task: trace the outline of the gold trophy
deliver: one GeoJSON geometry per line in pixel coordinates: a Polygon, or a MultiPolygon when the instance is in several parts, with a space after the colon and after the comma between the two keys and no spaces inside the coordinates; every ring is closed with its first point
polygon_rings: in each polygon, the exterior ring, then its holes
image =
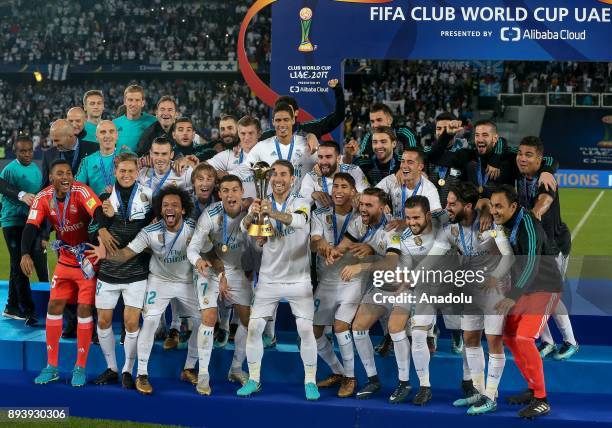
{"type": "Polygon", "coordinates": [[[602,122],[604,126],[604,137],[602,141],[598,142],[597,146],[600,148],[612,148],[612,115],[607,115],[602,118],[602,122]]]}
{"type": "Polygon", "coordinates": [[[301,21],[301,42],[298,48],[299,52],[311,52],[315,49],[309,39],[309,35],[312,21],[312,17],[313,13],[311,9],[307,7],[305,7],[300,10],[299,14],[301,21]]]}
{"type": "MultiPolygon", "coordinates": [[[[266,162],[260,161],[255,164],[250,168],[253,173],[257,199],[265,200],[269,182],[271,167],[266,162]]],[[[248,235],[255,237],[269,237],[274,236],[273,228],[268,215],[254,214],[254,218],[248,230],[248,235]]]]}

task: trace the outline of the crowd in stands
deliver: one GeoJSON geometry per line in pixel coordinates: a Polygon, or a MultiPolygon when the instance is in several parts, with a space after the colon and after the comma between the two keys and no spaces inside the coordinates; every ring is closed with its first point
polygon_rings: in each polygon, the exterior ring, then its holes
{"type": "MultiPolygon", "coordinates": [[[[252,0],[203,1],[195,2],[187,0],[170,1],[162,0],[51,0],[37,3],[35,8],[29,0],[8,0],[0,3],[0,62],[7,64],[28,64],[69,63],[74,65],[119,63],[157,64],[164,60],[235,60],[239,26],[252,0]]],[[[246,45],[251,62],[269,62],[270,48],[270,14],[268,10],[255,17],[249,28],[246,45]]]]}
{"type": "Polygon", "coordinates": [[[503,93],[521,93],[526,92],[531,93],[554,92],[610,92],[612,88],[612,62],[605,63],[583,62],[521,62],[505,62],[503,93]]]}
{"type": "MultiPolygon", "coordinates": [[[[0,145],[4,145],[15,137],[20,130],[33,137],[36,146],[40,145],[44,149],[49,143],[47,138],[50,124],[53,120],[65,116],[67,110],[74,106],[82,106],[82,95],[88,89],[94,88],[102,91],[107,101],[104,118],[111,119],[120,115],[111,108],[122,104],[125,81],[102,81],[54,82],[46,81],[41,84],[18,84],[0,79],[0,145]]],[[[154,114],[155,104],[161,96],[171,94],[176,98],[181,116],[189,117],[195,124],[199,134],[207,140],[218,139],[218,120],[222,113],[230,113],[239,117],[248,114],[260,119],[264,128],[268,128],[267,107],[251,93],[249,89],[241,80],[148,80],[136,82],[147,88],[146,101],[146,110],[154,114]]]]}
{"type": "Polygon", "coordinates": [[[370,104],[384,101],[394,112],[397,124],[401,124],[415,131],[417,138],[427,140],[433,137],[435,117],[444,111],[449,111],[467,123],[472,117],[472,98],[475,94],[472,88],[473,70],[464,63],[452,62],[420,61],[416,62],[404,61],[388,61],[378,64],[372,63],[364,68],[377,69],[370,76],[364,75],[361,81],[351,85],[347,83],[346,95],[348,110],[345,131],[357,137],[364,133],[369,122],[368,111],[370,104]]]}

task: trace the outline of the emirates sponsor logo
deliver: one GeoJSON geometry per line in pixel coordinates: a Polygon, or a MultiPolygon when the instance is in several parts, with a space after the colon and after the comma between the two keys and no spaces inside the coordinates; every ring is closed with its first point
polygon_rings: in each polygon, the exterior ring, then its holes
{"type": "Polygon", "coordinates": [[[59,231],[63,233],[68,232],[74,232],[84,227],[84,223],[83,222],[79,222],[79,223],[72,225],[67,225],[63,227],[62,228],[58,227],[59,231]]]}

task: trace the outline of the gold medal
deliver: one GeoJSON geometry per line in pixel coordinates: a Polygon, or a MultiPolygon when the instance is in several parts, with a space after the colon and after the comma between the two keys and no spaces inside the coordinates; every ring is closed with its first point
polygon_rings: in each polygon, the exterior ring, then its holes
{"type": "Polygon", "coordinates": [[[224,244],[221,249],[223,253],[226,253],[228,250],[228,246],[225,244],[224,244]]]}
{"type": "Polygon", "coordinates": [[[446,182],[445,180],[441,178],[441,179],[438,180],[438,183],[440,187],[443,187],[444,186],[446,182]]]}
{"type": "Polygon", "coordinates": [[[481,194],[485,191],[484,190],[483,186],[479,186],[478,189],[478,193],[481,194]]]}
{"type": "Polygon", "coordinates": [[[414,241],[417,246],[421,246],[423,242],[421,237],[419,236],[415,236],[414,239],[414,241]]]}

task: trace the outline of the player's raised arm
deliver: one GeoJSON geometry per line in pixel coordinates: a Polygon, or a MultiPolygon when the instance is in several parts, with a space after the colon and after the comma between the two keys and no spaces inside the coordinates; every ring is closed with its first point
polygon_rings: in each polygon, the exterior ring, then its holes
{"type": "Polygon", "coordinates": [[[187,257],[190,262],[198,271],[202,275],[206,275],[206,269],[211,266],[210,262],[202,258],[201,253],[204,252],[210,252],[212,249],[212,244],[209,238],[210,231],[212,226],[210,217],[206,211],[200,217],[191,240],[187,248],[187,257]]]}

